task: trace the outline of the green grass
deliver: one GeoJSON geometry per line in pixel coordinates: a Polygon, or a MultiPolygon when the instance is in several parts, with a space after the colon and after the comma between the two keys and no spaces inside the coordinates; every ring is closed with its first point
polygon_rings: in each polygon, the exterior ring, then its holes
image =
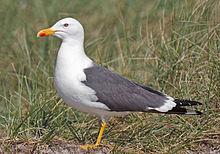
{"type": "Polygon", "coordinates": [[[55,38],[46,38],[38,39],[35,34],[42,28],[47,28],[63,17],[71,16],[79,20],[84,26],[86,33],[85,47],[88,55],[98,63],[111,69],[135,81],[165,92],[173,97],[198,100],[204,104],[199,109],[205,113],[201,116],[187,116],[148,114],[146,113],[132,114],[122,119],[112,119],[102,142],[112,146],[112,152],[124,152],[173,153],[185,153],[187,149],[199,149],[203,143],[215,146],[220,139],[220,37],[219,10],[220,4],[218,0],[203,1],[199,0],[156,0],[133,1],[129,0],[119,1],[115,0],[109,1],[96,0],[92,1],[83,0],[79,1],[40,0],[36,1],[32,0],[2,0],[0,7],[0,37],[1,41],[0,50],[0,129],[2,133],[0,141],[5,149],[13,141],[21,141],[26,142],[33,141],[45,144],[55,139],[70,140],[77,144],[92,143],[97,139],[98,123],[96,118],[70,108],[64,104],[62,100],[58,98],[53,83],[53,74],[54,64],[60,41],[55,38]]]}

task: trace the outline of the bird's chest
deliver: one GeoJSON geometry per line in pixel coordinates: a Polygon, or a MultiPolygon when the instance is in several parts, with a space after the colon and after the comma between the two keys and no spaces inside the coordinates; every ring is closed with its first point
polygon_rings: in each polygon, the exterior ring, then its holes
{"type": "Polygon", "coordinates": [[[93,90],[86,86],[80,81],[82,81],[86,80],[86,77],[84,72],[82,71],[84,70],[79,70],[75,69],[74,71],[67,68],[63,69],[60,69],[58,65],[55,70],[55,86],[56,88],[58,93],[67,104],[76,108],[81,107],[79,106],[87,103],[91,101],[97,100],[97,99],[93,90]]]}
{"type": "Polygon", "coordinates": [[[95,91],[83,84],[84,83],[81,82],[86,80],[86,76],[84,72],[84,68],[90,67],[92,65],[92,61],[85,55],[83,51],[80,50],[80,48],[76,47],[73,48],[68,45],[64,43],[62,43],[60,50],[59,50],[56,62],[55,71],[55,86],[59,95],[64,101],[64,102],[73,107],[77,108],[81,105],[85,104],[94,100],[97,100],[97,97],[95,95],[95,91]]]}

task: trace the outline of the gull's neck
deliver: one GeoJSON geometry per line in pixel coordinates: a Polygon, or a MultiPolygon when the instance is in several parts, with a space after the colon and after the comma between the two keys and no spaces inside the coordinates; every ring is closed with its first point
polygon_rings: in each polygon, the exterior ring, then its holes
{"type": "Polygon", "coordinates": [[[87,56],[84,51],[84,49],[83,40],[78,40],[70,38],[68,39],[64,39],[61,45],[57,56],[56,67],[55,71],[59,70],[64,69],[72,72],[83,71],[83,69],[87,68],[91,66],[92,66],[92,60],[89,58],[87,56]]]}

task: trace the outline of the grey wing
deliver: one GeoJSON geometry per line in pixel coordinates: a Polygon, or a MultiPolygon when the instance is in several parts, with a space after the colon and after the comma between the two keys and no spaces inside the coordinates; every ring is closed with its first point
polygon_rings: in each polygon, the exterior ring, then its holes
{"type": "Polygon", "coordinates": [[[164,94],[158,91],[152,89],[148,87],[143,86],[133,82],[107,69],[97,65],[93,65],[95,66],[85,69],[84,71],[86,75],[86,81],[83,81],[84,84],[89,87],[95,90],[98,101],[105,104],[105,105],[113,111],[120,111],[118,112],[127,111],[147,111],[152,109],[159,108],[165,104],[166,100],[170,100],[164,94]]]}

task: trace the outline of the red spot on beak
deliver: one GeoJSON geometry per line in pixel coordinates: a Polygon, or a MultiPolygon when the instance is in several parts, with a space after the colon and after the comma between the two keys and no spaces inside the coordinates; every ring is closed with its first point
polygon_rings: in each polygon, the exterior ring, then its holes
{"type": "Polygon", "coordinates": [[[46,33],[43,33],[43,32],[38,35],[39,36],[41,37],[46,36],[46,33]]]}

